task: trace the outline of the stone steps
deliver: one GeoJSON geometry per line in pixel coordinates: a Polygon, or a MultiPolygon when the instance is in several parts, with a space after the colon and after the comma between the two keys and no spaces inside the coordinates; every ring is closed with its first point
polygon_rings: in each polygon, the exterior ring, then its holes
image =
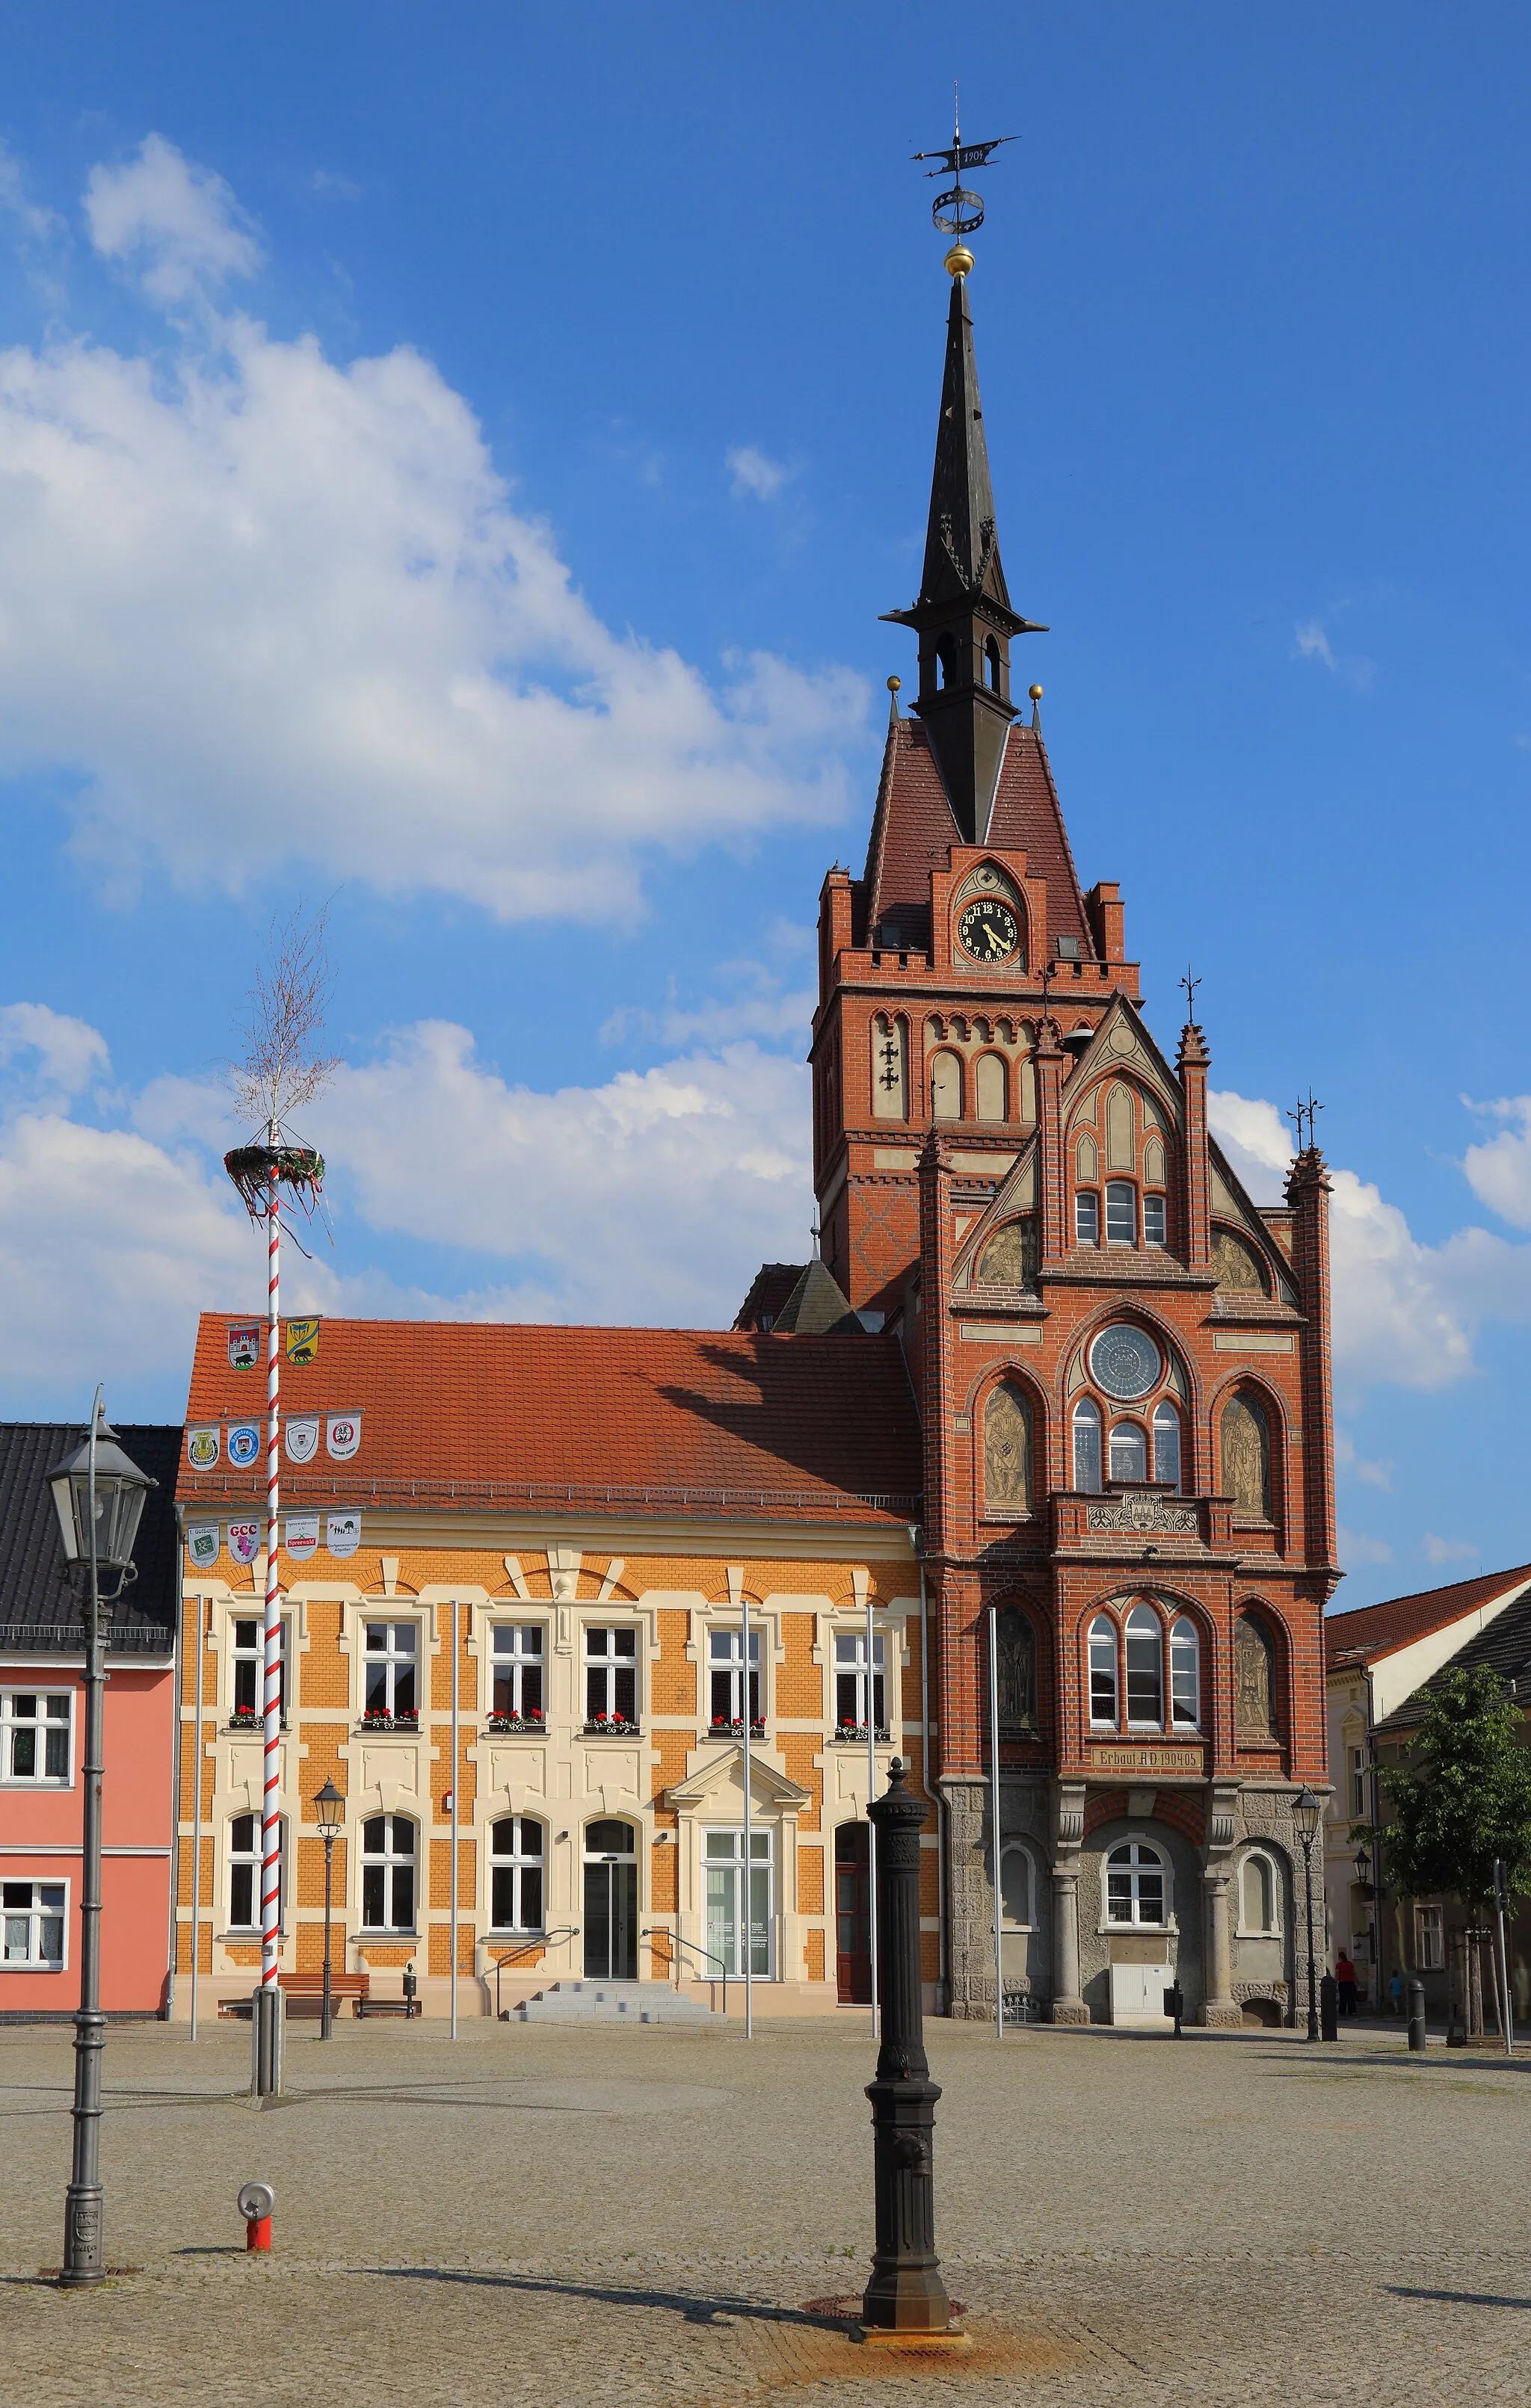
{"type": "Polygon", "coordinates": [[[528,2023],[617,2021],[643,2024],[665,2022],[699,2025],[724,2020],[707,2006],[663,1983],[630,1981],[558,1981],[507,2011],[506,2019],[528,2023]]]}

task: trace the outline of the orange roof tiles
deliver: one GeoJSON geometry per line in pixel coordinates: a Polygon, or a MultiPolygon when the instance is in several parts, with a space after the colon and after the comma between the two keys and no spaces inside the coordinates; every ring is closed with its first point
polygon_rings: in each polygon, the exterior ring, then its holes
{"type": "MultiPolygon", "coordinates": [[[[456,1511],[639,1512],[773,1518],[903,1521],[917,1508],[922,1471],[918,1423],[898,1340],[873,1336],[768,1337],[757,1333],[325,1319],[315,1364],[282,1364],[282,1413],[359,1413],[362,1442],[351,1460],[330,1460],[324,1439],[309,1465],[281,1464],[283,1501],[453,1505],[456,1511]]],[[[186,1414],[190,1425],[259,1419],[265,1412],[264,1369],[231,1369],[225,1333],[238,1314],[202,1314],[186,1414]]],[[[247,1471],[229,1468],[225,1438],[215,1470],[198,1474],[183,1457],[177,1496],[202,1508],[264,1495],[264,1435],[261,1460],[247,1471]]]]}
{"type": "Polygon", "coordinates": [[[1494,1573],[1327,1617],[1324,1625],[1326,1665],[1330,1670],[1346,1662],[1369,1662],[1473,1612],[1531,1579],[1531,1565],[1494,1573]]]}

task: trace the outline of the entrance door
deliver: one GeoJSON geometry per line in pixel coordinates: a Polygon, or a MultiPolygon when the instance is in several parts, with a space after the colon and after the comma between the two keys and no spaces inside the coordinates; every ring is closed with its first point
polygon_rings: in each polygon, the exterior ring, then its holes
{"type": "Polygon", "coordinates": [[[840,2003],[870,2004],[872,2000],[870,1826],[863,1821],[840,1825],[835,1837],[835,1893],[837,1987],[840,2003]]]}
{"type": "Polygon", "coordinates": [[[638,1881],[633,1827],[614,1819],[600,1819],[585,1827],[584,1894],[584,1972],[586,1979],[632,1980],[637,1978],[638,1881]]]}

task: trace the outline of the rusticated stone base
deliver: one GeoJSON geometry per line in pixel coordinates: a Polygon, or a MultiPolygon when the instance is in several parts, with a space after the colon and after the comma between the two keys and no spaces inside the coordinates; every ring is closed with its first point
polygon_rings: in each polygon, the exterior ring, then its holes
{"type": "Polygon", "coordinates": [[[1235,2002],[1207,2002],[1203,2008],[1200,2019],[1205,2028],[1243,2028],[1242,2008],[1235,2002]]]}
{"type": "Polygon", "coordinates": [[[1090,2021],[1090,2010],[1082,2000],[1054,2000],[1050,2004],[1049,2020],[1056,2025],[1088,2026],[1090,2021]]]}

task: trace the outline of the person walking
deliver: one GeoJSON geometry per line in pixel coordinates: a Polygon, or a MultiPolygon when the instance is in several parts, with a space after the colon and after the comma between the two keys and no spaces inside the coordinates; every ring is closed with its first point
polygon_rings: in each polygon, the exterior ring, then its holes
{"type": "Polygon", "coordinates": [[[1338,1995],[1338,2011],[1341,2017],[1355,2017],[1357,2011],[1357,1975],[1354,1964],[1347,1952],[1342,1949],[1336,1960],[1336,1977],[1338,1995]]]}
{"type": "Polygon", "coordinates": [[[1401,1971],[1395,1971],[1389,1982],[1389,1997],[1390,2014],[1394,2016],[1403,2014],[1404,2009],[1404,1985],[1401,1971]]]}

